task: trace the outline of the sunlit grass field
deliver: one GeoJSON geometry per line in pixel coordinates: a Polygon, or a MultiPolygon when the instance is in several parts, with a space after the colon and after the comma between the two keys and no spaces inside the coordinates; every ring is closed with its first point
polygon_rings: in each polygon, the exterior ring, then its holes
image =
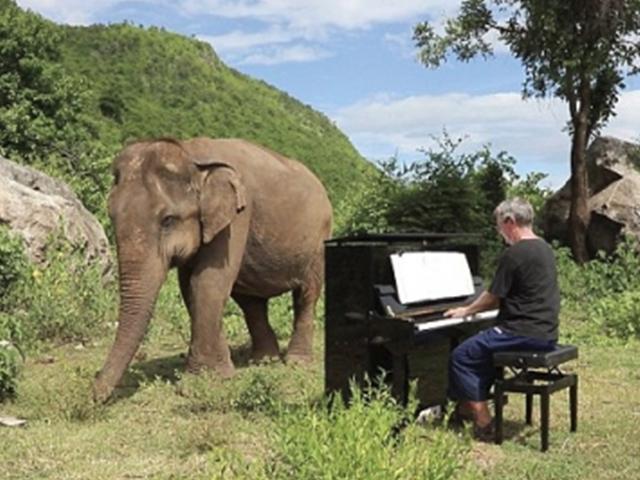
{"type": "MultiPolygon", "coordinates": [[[[317,325],[314,363],[292,367],[278,362],[260,365],[249,364],[246,327],[235,309],[229,309],[225,321],[238,373],[226,382],[211,375],[186,375],[183,369],[188,323],[172,279],[163,291],[147,339],[137,355],[113,401],[105,406],[94,406],[90,399],[90,384],[111,343],[113,331],[87,342],[59,345],[45,344],[28,358],[19,381],[17,399],[0,405],[0,415],[11,415],[28,420],[25,427],[0,429],[0,477],[10,479],[238,479],[243,478],[406,479],[491,478],[514,479],[640,479],[640,344],[607,341],[579,344],[580,358],[568,367],[580,376],[578,433],[569,433],[567,391],[559,392],[551,397],[551,430],[549,451],[541,454],[537,403],[534,407],[534,426],[524,425],[524,398],[512,395],[506,408],[505,443],[499,446],[474,442],[467,432],[453,432],[441,426],[410,424],[399,433],[393,428],[412,414],[395,406],[384,391],[355,403],[351,409],[328,410],[323,393],[323,335],[321,322],[317,325]]],[[[287,298],[276,301],[270,312],[283,348],[290,331],[290,310],[287,298]]]]}

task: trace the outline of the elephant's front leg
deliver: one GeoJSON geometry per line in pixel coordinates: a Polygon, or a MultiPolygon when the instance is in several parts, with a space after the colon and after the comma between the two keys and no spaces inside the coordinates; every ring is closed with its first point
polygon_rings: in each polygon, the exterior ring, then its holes
{"type": "Polygon", "coordinates": [[[193,270],[180,269],[180,286],[191,317],[191,342],[187,362],[187,370],[196,372],[203,368],[209,368],[214,370],[223,377],[231,377],[235,371],[231,358],[229,347],[224,334],[222,320],[224,307],[230,291],[232,280],[223,272],[209,268],[197,268],[193,270]]]}

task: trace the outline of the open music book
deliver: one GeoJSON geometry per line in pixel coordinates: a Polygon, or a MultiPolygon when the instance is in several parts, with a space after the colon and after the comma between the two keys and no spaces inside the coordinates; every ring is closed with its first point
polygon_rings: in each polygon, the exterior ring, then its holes
{"type": "Polygon", "coordinates": [[[425,251],[423,252],[408,252],[391,254],[391,262],[395,278],[399,301],[404,304],[445,299],[472,295],[474,291],[474,285],[472,275],[465,254],[460,252],[443,252],[425,251]]]}

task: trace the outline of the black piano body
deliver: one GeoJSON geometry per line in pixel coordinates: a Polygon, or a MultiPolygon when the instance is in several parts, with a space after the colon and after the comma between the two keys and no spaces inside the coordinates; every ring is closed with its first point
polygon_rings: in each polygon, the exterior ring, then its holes
{"type": "Polygon", "coordinates": [[[433,251],[452,251],[464,253],[476,287],[475,296],[483,289],[479,273],[479,247],[476,235],[464,234],[407,233],[403,234],[362,234],[325,241],[325,393],[340,392],[345,402],[350,398],[350,382],[360,386],[381,380],[390,385],[392,394],[400,404],[407,404],[410,380],[417,380],[417,395],[420,408],[445,404],[448,378],[448,360],[451,349],[466,337],[490,326],[495,320],[495,314],[487,315],[483,318],[457,322],[443,320],[443,311],[450,306],[465,304],[472,300],[473,295],[420,304],[403,305],[398,300],[390,257],[393,253],[433,251]]]}

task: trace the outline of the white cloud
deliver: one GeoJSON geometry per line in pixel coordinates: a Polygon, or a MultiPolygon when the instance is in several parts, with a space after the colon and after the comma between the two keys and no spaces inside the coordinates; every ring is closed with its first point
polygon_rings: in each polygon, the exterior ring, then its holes
{"type": "Polygon", "coordinates": [[[138,0],[133,3],[120,0],[17,0],[20,6],[31,9],[55,21],[72,24],[87,24],[98,21],[102,13],[114,8],[126,6],[133,12],[130,19],[135,21],[135,8],[138,3],[148,9],[161,5],[170,7],[186,18],[197,18],[204,15],[231,20],[247,20],[259,23],[253,31],[245,27],[215,36],[200,36],[204,40],[210,42],[218,52],[224,55],[231,52],[229,60],[237,64],[257,63],[274,64],[289,61],[309,61],[327,56],[326,47],[321,47],[327,39],[345,32],[370,28],[375,25],[406,21],[414,22],[426,18],[454,12],[459,2],[452,0],[400,0],[393,2],[386,0],[173,0],[138,0]],[[271,53],[264,52],[264,47],[274,47],[271,53]],[[304,46],[311,43],[315,46],[304,46]]]}
{"type": "Polygon", "coordinates": [[[419,19],[429,13],[439,14],[456,10],[460,2],[453,0],[400,0],[393,2],[386,0],[219,0],[179,0],[176,4],[188,14],[208,14],[231,18],[244,18],[259,19],[270,22],[280,22],[303,28],[335,27],[343,29],[353,29],[366,28],[376,24],[419,19]]]}
{"type": "Polygon", "coordinates": [[[214,36],[204,35],[197,36],[198,38],[211,44],[218,53],[233,51],[240,51],[256,47],[261,47],[267,44],[271,45],[275,44],[288,43],[300,36],[298,32],[288,31],[280,27],[276,26],[269,29],[261,31],[249,33],[237,30],[221,35],[214,36]]]}
{"type": "MultiPolygon", "coordinates": [[[[172,2],[165,0],[138,0],[138,3],[145,3],[153,5],[169,5],[187,16],[209,15],[227,18],[260,20],[270,24],[284,24],[307,29],[323,29],[327,27],[334,27],[342,29],[353,29],[366,28],[376,24],[420,19],[428,14],[452,13],[459,6],[459,2],[454,0],[400,0],[393,2],[386,0],[176,0],[172,2]]],[[[85,0],[17,0],[20,6],[32,9],[50,18],[67,23],[87,23],[96,20],[99,12],[109,8],[130,3],[124,0],[93,0],[89,2],[85,0]]]]}
{"type": "MultiPolygon", "coordinates": [[[[16,0],[19,6],[30,9],[46,17],[56,21],[73,25],[85,25],[96,22],[99,16],[99,13],[111,7],[126,3],[122,0],[93,0],[89,1],[85,0],[16,0]]],[[[139,3],[146,4],[166,4],[166,1],[138,0],[139,3]]]]}
{"type": "Polygon", "coordinates": [[[270,48],[260,52],[250,54],[238,59],[235,63],[242,65],[274,65],[284,63],[290,63],[309,62],[329,57],[331,54],[323,49],[299,45],[294,46],[270,48]]]}
{"type": "MultiPolygon", "coordinates": [[[[569,137],[563,130],[568,118],[567,106],[558,100],[523,100],[519,93],[506,92],[488,95],[450,94],[437,96],[428,95],[400,98],[384,95],[343,108],[332,116],[340,128],[347,133],[358,149],[367,157],[377,159],[388,158],[397,153],[401,159],[414,160],[418,158],[417,149],[436,146],[431,136],[439,137],[445,128],[452,137],[466,137],[462,147],[466,150],[472,150],[490,142],[493,151],[505,150],[516,157],[525,170],[552,171],[557,175],[568,172],[569,137]]],[[[640,90],[623,92],[616,109],[618,114],[601,133],[637,141],[640,137],[640,90]]],[[[563,178],[553,178],[553,184],[559,184],[563,178]]]]}

